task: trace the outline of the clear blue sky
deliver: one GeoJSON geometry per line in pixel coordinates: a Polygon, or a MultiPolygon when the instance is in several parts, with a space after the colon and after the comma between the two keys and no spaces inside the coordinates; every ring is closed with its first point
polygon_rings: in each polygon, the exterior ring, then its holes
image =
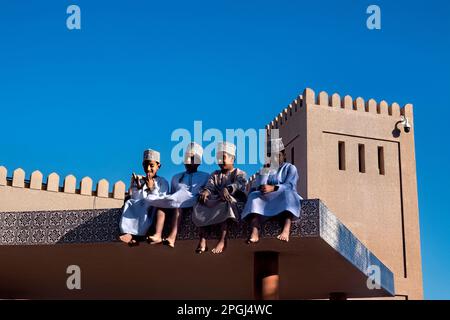
{"type": "MultiPolygon", "coordinates": [[[[106,178],[112,182],[120,179],[128,182],[131,171],[140,171],[141,151],[152,146],[162,152],[164,161],[161,174],[168,177],[181,169],[169,163],[169,153],[174,144],[170,139],[172,130],[182,127],[192,130],[194,120],[203,120],[203,128],[261,128],[306,87],[398,103],[402,105],[411,101],[415,106],[416,146],[425,295],[428,299],[450,298],[450,238],[450,211],[447,206],[450,155],[448,138],[450,127],[444,121],[450,120],[449,92],[450,86],[450,1],[362,1],[358,0],[324,1],[209,0],[183,1],[81,1],[0,1],[0,106],[1,110],[0,163],[10,169],[21,167],[29,174],[38,168],[46,175],[53,171],[63,176],[71,173],[78,177],[106,178]],[[382,31],[369,31],[366,27],[366,7],[371,4],[379,4],[382,11],[382,31]],[[70,32],[66,27],[66,9],[72,3],[81,7],[82,30],[70,32]]],[[[254,172],[256,166],[244,166],[248,172],[254,172]]]]}

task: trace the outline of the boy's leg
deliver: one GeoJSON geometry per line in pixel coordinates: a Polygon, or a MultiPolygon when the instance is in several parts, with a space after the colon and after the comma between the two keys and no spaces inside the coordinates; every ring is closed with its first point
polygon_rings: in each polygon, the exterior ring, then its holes
{"type": "Polygon", "coordinates": [[[181,219],[180,220],[181,210],[183,209],[177,208],[173,210],[173,216],[170,234],[169,235],[166,239],[169,246],[174,247],[174,246],[176,239],[177,234],[181,219]]]}
{"type": "Polygon", "coordinates": [[[261,222],[260,221],[260,215],[255,213],[253,213],[251,217],[250,223],[251,229],[251,234],[247,241],[248,244],[250,244],[259,242],[259,231],[261,222]]]}
{"type": "Polygon", "coordinates": [[[199,234],[200,239],[196,251],[196,253],[202,253],[206,251],[207,249],[207,244],[206,237],[207,239],[208,230],[204,227],[200,227],[199,234]]]}
{"type": "Polygon", "coordinates": [[[220,227],[220,238],[216,246],[212,251],[213,253],[218,254],[222,253],[225,249],[226,241],[226,237],[228,229],[228,220],[227,220],[221,224],[220,227]]]}
{"type": "Polygon", "coordinates": [[[162,209],[158,208],[156,212],[156,220],[155,233],[153,236],[149,236],[148,238],[151,242],[151,244],[157,244],[162,242],[162,233],[164,225],[165,217],[165,213],[162,209]]]}
{"type": "Polygon", "coordinates": [[[284,225],[281,233],[277,237],[277,239],[287,242],[289,241],[290,231],[292,219],[292,214],[288,212],[285,212],[282,214],[285,218],[284,225]]]}

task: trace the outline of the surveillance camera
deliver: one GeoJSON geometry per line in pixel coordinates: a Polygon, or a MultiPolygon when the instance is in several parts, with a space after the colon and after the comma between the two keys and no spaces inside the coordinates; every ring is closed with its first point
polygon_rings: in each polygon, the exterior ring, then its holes
{"type": "Polygon", "coordinates": [[[403,125],[405,133],[409,133],[411,130],[411,125],[409,121],[409,119],[404,116],[402,116],[401,119],[401,124],[403,125]]]}

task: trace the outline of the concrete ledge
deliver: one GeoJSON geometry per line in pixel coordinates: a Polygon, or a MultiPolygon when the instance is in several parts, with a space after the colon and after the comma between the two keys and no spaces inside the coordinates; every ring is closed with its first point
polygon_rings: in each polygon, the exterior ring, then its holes
{"type": "Polygon", "coordinates": [[[26,212],[0,213],[0,252],[5,259],[0,268],[0,282],[4,276],[9,285],[0,291],[0,297],[29,298],[114,298],[221,299],[253,299],[253,259],[256,252],[275,252],[279,253],[280,299],[319,299],[328,298],[330,293],[344,292],[347,297],[388,297],[394,295],[393,273],[376,257],[336,218],[319,199],[303,200],[300,219],[293,223],[290,243],[283,243],[275,239],[281,227],[278,221],[272,220],[263,225],[261,243],[250,246],[243,243],[248,234],[248,225],[244,222],[234,225],[226,252],[219,256],[208,254],[201,257],[193,253],[198,237],[197,229],[192,223],[189,215],[185,216],[175,250],[162,246],[152,246],[144,244],[136,248],[129,248],[116,240],[119,233],[118,225],[121,209],[42,212],[26,212]],[[65,287],[65,268],[71,264],[80,265],[89,279],[81,292],[68,291],[65,287]],[[374,265],[380,269],[381,289],[369,290],[366,283],[369,267],[374,265]],[[167,285],[162,274],[171,274],[174,280],[184,284],[175,290],[167,285]],[[129,271],[148,268],[154,270],[142,278],[138,273],[129,271]],[[49,288],[42,292],[39,284],[45,280],[49,288]],[[134,289],[124,292],[125,287],[134,289]],[[116,286],[112,285],[111,281],[117,281],[116,286]],[[32,271],[26,268],[33,265],[32,271]],[[193,277],[196,273],[202,277],[193,277]]]}

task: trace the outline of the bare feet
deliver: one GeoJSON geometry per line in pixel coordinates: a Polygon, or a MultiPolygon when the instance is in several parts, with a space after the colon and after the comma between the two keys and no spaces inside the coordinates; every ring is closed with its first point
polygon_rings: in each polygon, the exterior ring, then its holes
{"type": "Polygon", "coordinates": [[[175,239],[169,237],[167,238],[162,241],[164,245],[166,245],[172,248],[176,247],[175,246],[175,239]]]}
{"type": "Polygon", "coordinates": [[[202,238],[204,239],[201,239],[195,251],[196,253],[200,254],[206,252],[208,250],[207,247],[206,239],[202,238]]]}
{"type": "Polygon", "coordinates": [[[215,248],[213,250],[212,248],[212,253],[217,254],[218,254],[222,253],[225,249],[225,242],[224,240],[220,240],[217,244],[215,248]]]}
{"type": "Polygon", "coordinates": [[[133,245],[137,244],[137,241],[135,240],[131,234],[124,234],[125,235],[122,235],[118,238],[123,242],[127,244],[132,245],[133,245]]]}
{"type": "Polygon", "coordinates": [[[130,234],[123,234],[125,235],[121,235],[119,238],[122,242],[129,243],[132,239],[132,235],[130,234]]]}
{"type": "Polygon", "coordinates": [[[252,228],[252,232],[250,236],[247,240],[246,243],[249,244],[255,244],[259,242],[259,232],[258,228],[254,227],[252,228]]]}
{"type": "Polygon", "coordinates": [[[149,236],[147,237],[147,241],[151,244],[159,244],[163,242],[162,238],[154,235],[153,236],[149,236]]]}
{"type": "Polygon", "coordinates": [[[280,235],[277,236],[277,239],[281,241],[289,242],[289,233],[291,232],[287,231],[283,231],[280,235]]]}

